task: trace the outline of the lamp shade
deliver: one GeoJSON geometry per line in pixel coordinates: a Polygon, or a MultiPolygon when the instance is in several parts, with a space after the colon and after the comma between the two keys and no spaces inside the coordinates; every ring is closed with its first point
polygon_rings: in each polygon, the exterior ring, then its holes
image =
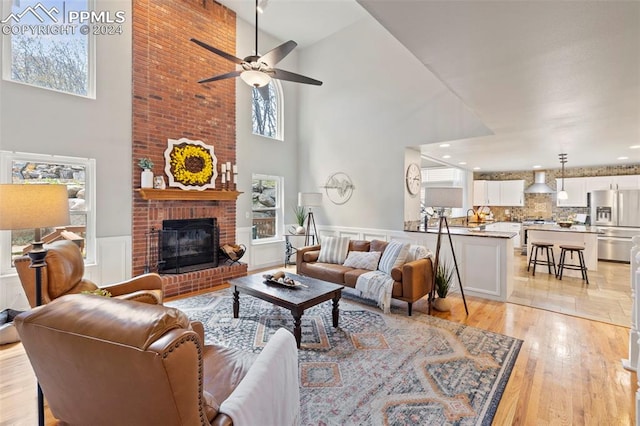
{"type": "Polygon", "coordinates": [[[463,205],[463,190],[459,187],[427,187],[425,193],[425,205],[430,207],[455,208],[461,208],[463,205]]]}
{"type": "Polygon", "coordinates": [[[301,206],[312,207],[317,206],[321,206],[322,202],[322,193],[306,193],[298,192],[298,205],[301,206]]]}
{"type": "Polygon", "coordinates": [[[70,221],[67,189],[66,185],[52,184],[0,184],[0,230],[12,230],[34,228],[40,228],[69,225],[70,221]]]}

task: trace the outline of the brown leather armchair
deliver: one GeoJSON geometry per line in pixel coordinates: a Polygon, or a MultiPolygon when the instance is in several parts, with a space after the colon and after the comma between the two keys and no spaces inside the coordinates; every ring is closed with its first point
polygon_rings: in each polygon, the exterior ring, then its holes
{"type": "MultiPolygon", "coordinates": [[[[45,259],[47,266],[42,268],[42,304],[46,304],[63,295],[95,290],[101,288],[110,292],[113,297],[154,304],[162,304],[164,295],[162,281],[158,274],[145,274],[126,281],[101,287],[83,277],[84,273],[84,262],[80,250],[75,243],[68,241],[57,241],[45,247],[49,250],[45,259]]],[[[15,266],[31,307],[36,306],[35,283],[35,270],[30,268],[31,260],[28,256],[21,256],[15,260],[15,266]]]]}
{"type": "Polygon", "coordinates": [[[298,356],[295,339],[289,331],[281,329],[274,334],[259,355],[215,345],[204,345],[203,325],[198,322],[191,323],[184,313],[174,308],[84,294],[74,294],[61,297],[47,304],[18,315],[14,322],[53,416],[65,425],[106,425],[166,426],[181,425],[257,425],[289,426],[298,423],[300,409],[298,367],[298,356]]]}

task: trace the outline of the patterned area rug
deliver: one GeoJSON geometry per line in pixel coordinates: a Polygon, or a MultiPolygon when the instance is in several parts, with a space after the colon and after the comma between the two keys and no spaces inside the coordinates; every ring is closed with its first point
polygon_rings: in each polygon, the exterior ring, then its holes
{"type": "MultiPolygon", "coordinates": [[[[392,308],[392,313],[386,316],[378,309],[344,296],[340,303],[339,328],[332,328],[331,302],[327,302],[306,311],[302,318],[302,342],[299,354],[302,425],[490,425],[523,341],[506,336],[462,325],[416,312],[407,318],[405,308],[392,308]]],[[[258,353],[279,326],[293,330],[293,319],[288,311],[247,295],[240,295],[240,318],[233,319],[231,290],[226,290],[165,303],[180,309],[192,319],[201,321],[205,325],[206,341],[258,353]]]]}

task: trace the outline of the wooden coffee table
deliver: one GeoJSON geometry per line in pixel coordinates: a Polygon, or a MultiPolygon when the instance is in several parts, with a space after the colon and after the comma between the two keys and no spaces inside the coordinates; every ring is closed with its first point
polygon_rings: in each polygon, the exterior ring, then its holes
{"type": "Polygon", "coordinates": [[[282,285],[266,283],[261,273],[229,280],[234,289],[233,298],[233,318],[239,318],[239,293],[242,292],[286,309],[290,310],[294,319],[294,328],[293,333],[297,343],[297,347],[300,348],[301,338],[301,318],[305,310],[326,301],[332,300],[333,304],[332,314],[333,327],[338,327],[339,313],[338,305],[343,286],[308,277],[287,273],[286,275],[307,286],[291,288],[282,285]]]}

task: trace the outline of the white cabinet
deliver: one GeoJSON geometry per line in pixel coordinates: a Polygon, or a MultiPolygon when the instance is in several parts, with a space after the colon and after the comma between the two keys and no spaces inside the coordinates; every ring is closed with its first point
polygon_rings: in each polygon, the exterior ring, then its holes
{"type": "Polygon", "coordinates": [[[495,181],[477,180],[474,182],[473,205],[476,206],[524,206],[524,180],[495,181]]]}
{"type": "Polygon", "coordinates": [[[618,176],[607,176],[587,177],[587,192],[592,192],[596,190],[623,189],[640,189],[640,175],[622,175],[618,176]]]}
{"type": "Polygon", "coordinates": [[[521,233],[522,227],[521,223],[515,222],[497,222],[495,223],[486,225],[486,230],[489,231],[508,232],[512,232],[517,234],[513,239],[513,248],[520,248],[521,244],[521,233]]]}
{"type": "MultiPolygon", "coordinates": [[[[557,199],[557,207],[587,207],[587,182],[589,178],[564,178],[564,188],[568,195],[566,200],[557,199]]],[[[562,179],[556,179],[556,186],[558,193],[562,187],[562,179]]]]}
{"type": "Polygon", "coordinates": [[[509,180],[507,181],[500,181],[500,205],[505,206],[524,206],[524,180],[509,180]]]}

